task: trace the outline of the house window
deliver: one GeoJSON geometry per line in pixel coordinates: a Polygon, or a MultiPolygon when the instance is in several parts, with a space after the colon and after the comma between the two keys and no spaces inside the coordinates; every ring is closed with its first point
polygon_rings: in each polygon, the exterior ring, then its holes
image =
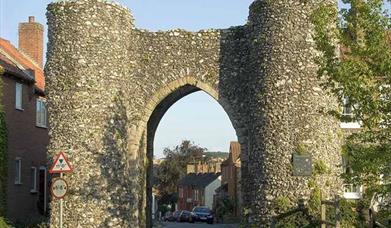
{"type": "Polygon", "coordinates": [[[38,209],[41,215],[46,215],[47,209],[47,173],[46,168],[45,166],[41,166],[39,169],[38,178],[38,201],[37,203],[38,209]]]}
{"type": "Polygon", "coordinates": [[[179,198],[183,198],[183,188],[179,188],[179,198]]]}
{"type": "Polygon", "coordinates": [[[343,108],[342,115],[344,116],[351,117],[353,116],[353,112],[352,105],[351,105],[348,97],[344,97],[343,102],[343,108]]]}
{"type": "Polygon", "coordinates": [[[198,194],[198,189],[194,189],[194,200],[197,201],[198,201],[198,197],[199,199],[198,194]]]}
{"type": "Polygon", "coordinates": [[[31,172],[30,170],[31,176],[31,188],[30,192],[32,193],[36,193],[37,191],[37,168],[35,167],[31,167],[31,172]]]}
{"type": "Polygon", "coordinates": [[[21,181],[21,158],[16,158],[15,161],[15,184],[22,184],[21,181]]]}
{"type": "Polygon", "coordinates": [[[340,127],[344,129],[358,129],[361,127],[359,122],[355,121],[352,121],[353,116],[354,118],[353,107],[354,107],[351,103],[348,97],[344,97],[343,100],[342,114],[343,118],[341,122],[340,127]]]}
{"type": "Polygon", "coordinates": [[[16,83],[15,92],[15,108],[19,110],[23,110],[22,107],[22,101],[23,89],[22,84],[18,83],[16,83]]]}
{"type": "Polygon", "coordinates": [[[36,125],[39,127],[47,127],[47,115],[46,102],[42,99],[37,99],[36,106],[36,125]]]}
{"type": "MultiPolygon", "coordinates": [[[[344,197],[347,199],[359,199],[361,198],[362,186],[353,184],[345,184],[344,186],[343,184],[344,197]]],[[[342,157],[342,165],[343,173],[346,174],[351,174],[353,171],[350,166],[348,159],[346,157],[342,157]]]]}
{"type": "Polygon", "coordinates": [[[349,161],[345,156],[342,156],[342,168],[343,174],[351,174],[353,172],[350,166],[349,161]]]}

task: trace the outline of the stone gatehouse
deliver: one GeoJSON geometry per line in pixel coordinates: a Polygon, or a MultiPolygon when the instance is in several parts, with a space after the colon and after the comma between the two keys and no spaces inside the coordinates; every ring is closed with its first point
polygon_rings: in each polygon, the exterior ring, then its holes
{"type": "MultiPolygon", "coordinates": [[[[192,92],[203,90],[219,102],[231,119],[241,145],[242,203],[246,213],[242,222],[253,224],[257,227],[266,226],[274,213],[273,206],[276,199],[283,196],[294,202],[299,198],[308,198],[311,191],[309,182],[312,177],[327,197],[339,190],[340,140],[337,133],[339,122],[326,114],[328,110],[337,108],[337,101],[321,89],[314,58],[317,54],[312,36],[313,31],[309,18],[312,11],[322,0],[306,1],[282,1],[256,0],[251,6],[247,25],[225,29],[191,32],[176,30],[164,32],[151,32],[135,28],[130,11],[119,4],[103,0],[69,0],[54,2],[48,6],[49,43],[46,68],[48,100],[51,126],[49,152],[51,157],[60,150],[66,151],[75,168],[73,173],[65,176],[70,186],[69,194],[65,200],[65,227],[149,227],[150,172],[152,161],[154,134],[160,119],[173,103],[192,92]],[[303,146],[315,162],[320,160],[330,169],[326,174],[309,177],[292,175],[292,155],[303,146]]],[[[58,214],[58,200],[51,203],[53,215],[58,214]]],[[[51,216],[52,227],[58,227],[57,216],[51,216]]]]}

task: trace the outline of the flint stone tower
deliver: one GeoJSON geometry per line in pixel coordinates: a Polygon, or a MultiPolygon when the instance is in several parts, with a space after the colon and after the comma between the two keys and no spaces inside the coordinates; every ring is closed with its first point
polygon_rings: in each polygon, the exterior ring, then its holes
{"type": "MultiPolygon", "coordinates": [[[[324,196],[332,196],[342,187],[338,177],[340,161],[340,140],[337,135],[339,123],[325,112],[338,106],[336,100],[320,88],[320,82],[316,76],[317,67],[313,60],[317,54],[312,36],[313,32],[309,17],[311,13],[321,1],[284,1],[256,0],[250,7],[249,22],[245,25],[227,29],[192,32],[177,30],[162,32],[150,32],[134,28],[133,18],[129,10],[111,1],[97,0],[76,0],[51,3],[48,7],[49,42],[46,68],[50,132],[49,158],[53,157],[59,150],[66,150],[75,172],[66,176],[70,189],[65,201],[65,227],[150,227],[150,176],[154,134],[160,120],[169,107],[184,96],[196,91],[203,90],[219,102],[230,117],[242,148],[242,207],[246,212],[242,222],[253,224],[257,227],[267,227],[271,217],[275,214],[274,203],[278,197],[285,197],[294,202],[301,198],[309,198],[311,191],[310,180],[315,182],[323,191],[324,196]],[[302,146],[314,161],[321,161],[330,169],[327,174],[308,176],[293,176],[292,155],[302,146]]],[[[53,200],[51,204],[51,225],[58,228],[58,201],[53,200]]]]}

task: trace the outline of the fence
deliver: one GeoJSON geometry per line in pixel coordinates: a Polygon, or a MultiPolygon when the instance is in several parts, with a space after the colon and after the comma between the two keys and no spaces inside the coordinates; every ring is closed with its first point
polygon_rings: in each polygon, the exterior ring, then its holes
{"type": "Polygon", "coordinates": [[[328,200],[322,200],[321,203],[321,214],[320,218],[315,218],[314,216],[310,215],[309,210],[306,206],[306,204],[304,200],[299,200],[298,205],[297,207],[289,211],[282,214],[276,216],[272,218],[271,228],[275,228],[279,221],[285,218],[293,215],[298,213],[302,213],[304,217],[309,223],[308,227],[312,227],[315,225],[320,225],[321,228],[326,228],[327,226],[331,226],[336,228],[340,228],[341,218],[340,204],[340,200],[338,196],[332,201],[328,200]],[[335,222],[328,221],[327,218],[327,206],[331,206],[335,208],[335,222]]]}

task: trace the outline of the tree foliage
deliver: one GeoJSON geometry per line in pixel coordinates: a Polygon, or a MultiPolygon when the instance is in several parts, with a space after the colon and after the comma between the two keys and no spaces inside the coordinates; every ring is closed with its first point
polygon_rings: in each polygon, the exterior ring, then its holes
{"type": "Polygon", "coordinates": [[[187,164],[191,162],[196,162],[201,160],[206,149],[198,146],[188,140],[183,140],[181,144],[172,149],[166,147],[163,152],[166,158],[158,167],[157,175],[158,185],[158,189],[160,194],[160,198],[167,203],[170,202],[176,201],[175,193],[177,192],[177,186],[180,179],[186,175],[187,168],[187,164]]]}
{"type": "Polygon", "coordinates": [[[384,6],[390,1],[380,0],[342,0],[348,7],[339,11],[334,5],[322,4],[314,13],[312,18],[315,26],[315,41],[318,49],[321,53],[317,60],[320,67],[318,75],[325,88],[330,91],[339,99],[341,107],[345,99],[346,104],[352,108],[353,116],[344,116],[337,110],[332,113],[344,121],[358,121],[362,126],[360,131],[350,135],[344,148],[344,152],[349,161],[352,172],[346,175],[348,181],[367,185],[368,191],[390,191],[389,187],[379,184],[381,175],[390,175],[391,155],[391,47],[390,18],[384,6]]]}

